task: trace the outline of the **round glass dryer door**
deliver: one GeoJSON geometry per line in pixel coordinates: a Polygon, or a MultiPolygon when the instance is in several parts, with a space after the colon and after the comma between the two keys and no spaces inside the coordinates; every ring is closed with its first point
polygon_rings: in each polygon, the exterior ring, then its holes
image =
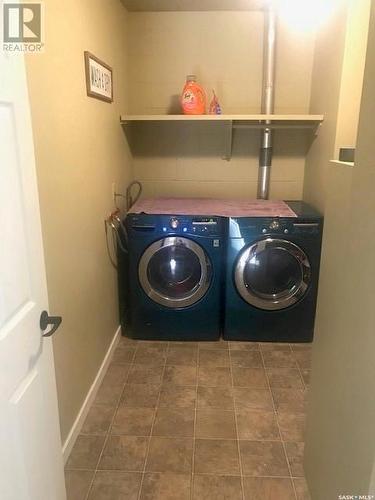
{"type": "Polygon", "coordinates": [[[209,288],[212,276],[211,263],[202,247],[189,239],[181,237],[168,237],[155,242],[148,247],[140,259],[138,272],[141,285],[146,294],[154,301],[162,305],[172,308],[181,308],[191,306],[202,298],[209,288]]]}
{"type": "Polygon", "coordinates": [[[235,266],[234,275],[235,284],[238,292],[246,302],[260,309],[267,310],[280,310],[288,307],[298,302],[305,294],[309,286],[311,278],[311,270],[309,261],[304,251],[290,241],[268,238],[256,242],[242,251],[235,266]]]}

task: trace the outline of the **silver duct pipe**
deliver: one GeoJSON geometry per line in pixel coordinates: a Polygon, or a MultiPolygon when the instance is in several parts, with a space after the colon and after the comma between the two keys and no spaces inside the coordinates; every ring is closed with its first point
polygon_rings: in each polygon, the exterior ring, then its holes
{"type": "MultiPolygon", "coordinates": [[[[276,15],[274,10],[270,7],[265,13],[264,48],[263,73],[263,87],[261,112],[265,114],[273,114],[274,110],[274,92],[275,70],[276,40],[276,15]]],[[[261,133],[261,142],[259,160],[258,186],[257,199],[268,199],[269,195],[270,176],[271,176],[273,134],[271,128],[265,128],[261,133]]]]}

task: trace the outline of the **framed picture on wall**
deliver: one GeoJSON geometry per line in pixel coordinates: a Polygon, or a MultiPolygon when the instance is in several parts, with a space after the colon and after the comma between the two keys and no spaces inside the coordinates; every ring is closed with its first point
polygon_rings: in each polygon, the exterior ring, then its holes
{"type": "Polygon", "coordinates": [[[113,91],[112,68],[99,59],[88,51],[84,51],[86,85],[87,95],[107,102],[113,102],[113,91]]]}

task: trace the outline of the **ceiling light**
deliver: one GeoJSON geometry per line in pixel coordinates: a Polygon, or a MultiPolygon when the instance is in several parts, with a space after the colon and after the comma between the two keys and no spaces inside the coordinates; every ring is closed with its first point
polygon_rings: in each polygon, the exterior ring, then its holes
{"type": "Polygon", "coordinates": [[[322,26],[344,0],[271,0],[271,4],[275,9],[280,20],[293,30],[301,32],[306,32],[313,31],[322,26]]]}

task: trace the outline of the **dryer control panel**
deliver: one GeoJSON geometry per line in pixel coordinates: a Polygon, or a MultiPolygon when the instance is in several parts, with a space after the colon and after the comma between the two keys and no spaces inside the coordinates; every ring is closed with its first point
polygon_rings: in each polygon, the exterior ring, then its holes
{"type": "Polygon", "coordinates": [[[279,218],[281,219],[277,219],[267,220],[260,224],[259,228],[263,234],[318,234],[319,232],[320,226],[319,222],[304,222],[299,220],[287,219],[279,218]]]}
{"type": "Polygon", "coordinates": [[[281,235],[285,236],[290,235],[303,235],[320,236],[322,229],[322,219],[316,219],[304,220],[300,218],[253,218],[229,218],[229,237],[232,238],[256,237],[258,235],[270,236],[281,235]]]}

